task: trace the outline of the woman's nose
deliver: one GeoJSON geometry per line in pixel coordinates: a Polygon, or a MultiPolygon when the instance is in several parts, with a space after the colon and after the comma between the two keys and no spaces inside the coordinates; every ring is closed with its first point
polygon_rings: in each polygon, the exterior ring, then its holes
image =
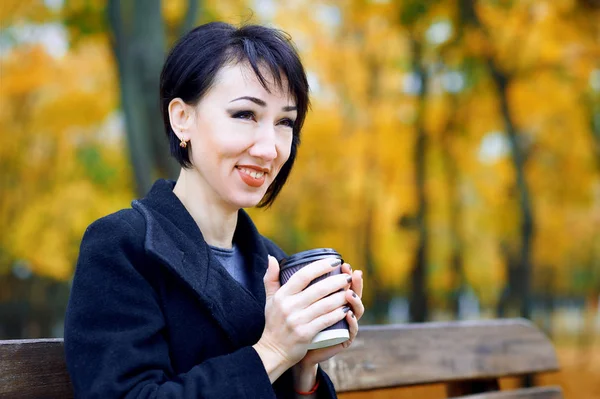
{"type": "Polygon", "coordinates": [[[269,129],[262,129],[255,142],[250,148],[249,152],[251,156],[255,157],[260,158],[266,161],[270,161],[274,160],[277,156],[276,139],[275,132],[273,128],[269,129]]]}

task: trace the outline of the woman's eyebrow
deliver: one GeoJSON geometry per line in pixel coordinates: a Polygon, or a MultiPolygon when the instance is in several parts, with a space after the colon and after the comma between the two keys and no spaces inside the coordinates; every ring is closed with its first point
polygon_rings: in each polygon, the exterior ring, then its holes
{"type": "MultiPolygon", "coordinates": [[[[266,102],[258,98],[249,96],[244,96],[240,97],[230,101],[230,103],[233,102],[241,100],[247,100],[253,102],[258,105],[262,107],[266,107],[266,102]]],[[[298,110],[296,106],[286,106],[281,109],[286,112],[294,111],[298,110]]]]}
{"type": "Polygon", "coordinates": [[[251,101],[262,107],[266,107],[266,102],[258,98],[254,97],[247,96],[243,96],[230,101],[230,103],[233,102],[241,100],[246,100],[251,101]]]}

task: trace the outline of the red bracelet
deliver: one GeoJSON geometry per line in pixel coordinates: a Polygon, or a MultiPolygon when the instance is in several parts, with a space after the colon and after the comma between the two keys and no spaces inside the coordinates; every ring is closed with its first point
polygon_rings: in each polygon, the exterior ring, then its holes
{"type": "Polygon", "coordinates": [[[307,392],[304,392],[295,390],[295,392],[299,395],[310,395],[314,393],[315,393],[318,388],[319,384],[319,379],[317,379],[315,384],[311,390],[307,392]]]}

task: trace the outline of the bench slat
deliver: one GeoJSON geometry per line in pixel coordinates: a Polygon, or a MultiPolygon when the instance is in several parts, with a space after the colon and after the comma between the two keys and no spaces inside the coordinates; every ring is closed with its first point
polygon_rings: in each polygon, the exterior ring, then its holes
{"type": "Polygon", "coordinates": [[[68,399],[73,398],[73,394],[69,377],[65,366],[63,343],[63,339],[43,339],[39,340],[22,340],[0,341],[0,398],[64,398],[68,399]]]}
{"type": "Polygon", "coordinates": [[[463,380],[495,378],[558,370],[558,364],[552,343],[536,326],[524,319],[505,319],[478,321],[375,326],[362,326],[351,348],[320,364],[331,377],[338,392],[344,392],[463,380]]]}
{"type": "Polygon", "coordinates": [[[490,392],[486,393],[450,398],[453,399],[563,399],[561,387],[538,387],[534,388],[520,389],[509,391],[490,392]]]}

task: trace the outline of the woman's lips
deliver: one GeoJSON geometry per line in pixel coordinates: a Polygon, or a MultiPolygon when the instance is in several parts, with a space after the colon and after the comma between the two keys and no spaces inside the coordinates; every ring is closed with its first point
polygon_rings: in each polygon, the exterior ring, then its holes
{"type": "Polygon", "coordinates": [[[264,183],[266,179],[266,173],[263,171],[259,171],[253,168],[238,166],[236,168],[243,182],[252,187],[257,187],[255,188],[261,187],[264,183]]]}

